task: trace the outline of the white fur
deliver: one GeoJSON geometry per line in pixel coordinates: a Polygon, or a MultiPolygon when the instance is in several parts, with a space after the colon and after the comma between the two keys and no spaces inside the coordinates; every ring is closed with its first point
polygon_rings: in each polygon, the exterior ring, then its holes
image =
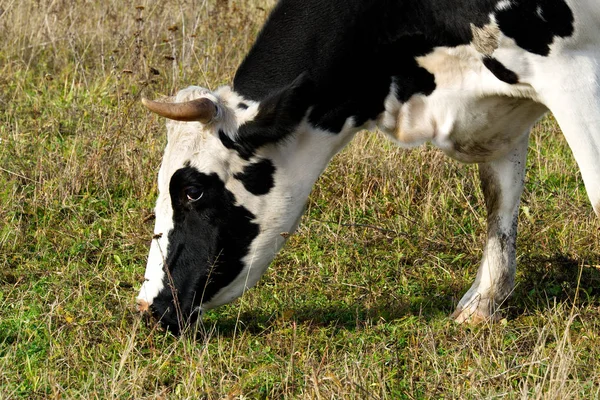
{"type": "Polygon", "coordinates": [[[502,0],[498,2],[496,6],[496,10],[499,11],[505,10],[511,8],[513,4],[512,0],[502,0]]]}

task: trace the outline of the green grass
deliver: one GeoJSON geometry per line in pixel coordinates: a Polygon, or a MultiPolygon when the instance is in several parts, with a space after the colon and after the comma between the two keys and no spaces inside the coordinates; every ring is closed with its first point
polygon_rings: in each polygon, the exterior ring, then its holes
{"type": "Polygon", "coordinates": [[[0,1],[0,367],[0,398],[204,398],[208,399],[301,398],[411,399],[418,398],[600,398],[600,223],[594,215],[570,151],[552,117],[539,123],[531,139],[526,187],[521,206],[517,285],[500,322],[476,327],[454,325],[447,317],[475,276],[485,237],[485,211],[475,166],[456,163],[429,146],[409,151],[401,150],[375,133],[362,133],[342,154],[338,155],[316,185],[300,227],[257,286],[233,304],[208,312],[197,334],[174,339],[134,312],[135,297],[141,284],[151,232],[156,175],[165,141],[164,122],[139,106],[140,94],[154,98],[193,84],[214,88],[229,82],[267,14],[272,2],[241,1],[176,2],[171,0],[141,2],[143,9],[117,2],[0,1]]]}

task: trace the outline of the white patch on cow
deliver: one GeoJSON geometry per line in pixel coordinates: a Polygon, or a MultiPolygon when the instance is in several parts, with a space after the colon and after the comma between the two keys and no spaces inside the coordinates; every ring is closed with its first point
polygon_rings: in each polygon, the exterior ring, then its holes
{"type": "Polygon", "coordinates": [[[597,63],[585,58],[577,59],[577,63],[572,61],[574,57],[555,58],[552,63],[541,61],[539,75],[535,80],[534,84],[539,86],[538,90],[544,102],[552,111],[570,147],[579,166],[588,195],[597,215],[600,216],[600,64],[600,50],[596,56],[597,63]],[[554,84],[549,86],[546,82],[547,79],[552,79],[554,84]]]}
{"type": "Polygon", "coordinates": [[[512,7],[513,3],[513,1],[511,0],[502,0],[497,3],[495,8],[496,8],[497,11],[500,11],[508,9],[512,7]]]}
{"type": "Polygon", "coordinates": [[[139,300],[144,300],[149,305],[151,305],[153,300],[164,287],[163,281],[165,274],[163,269],[164,265],[164,256],[166,256],[166,250],[168,243],[166,240],[154,239],[151,244],[144,277],[145,279],[137,298],[139,300]],[[158,243],[162,241],[162,245],[158,243]]]}
{"type": "Polygon", "coordinates": [[[408,148],[415,147],[433,139],[437,128],[433,125],[434,121],[423,115],[423,108],[425,96],[419,95],[415,95],[407,102],[403,104],[398,101],[395,94],[397,90],[397,86],[394,81],[390,87],[390,91],[384,102],[385,110],[378,119],[377,125],[379,129],[391,137],[398,145],[408,148]]]}
{"type": "Polygon", "coordinates": [[[226,116],[223,117],[220,122],[220,128],[223,130],[235,141],[239,126],[254,119],[258,112],[259,103],[254,101],[248,100],[244,98],[235,92],[228,86],[223,86],[214,91],[219,103],[225,105],[224,110],[227,110],[226,116]],[[241,103],[245,103],[247,107],[246,109],[242,109],[237,106],[241,103]]]}

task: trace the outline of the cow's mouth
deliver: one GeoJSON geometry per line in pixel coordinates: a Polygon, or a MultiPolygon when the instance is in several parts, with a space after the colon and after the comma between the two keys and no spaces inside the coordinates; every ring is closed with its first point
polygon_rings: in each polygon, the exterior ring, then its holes
{"type": "Polygon", "coordinates": [[[136,307],[139,312],[143,314],[147,313],[149,309],[150,305],[146,300],[141,299],[137,299],[136,304],[137,304],[136,307]]]}

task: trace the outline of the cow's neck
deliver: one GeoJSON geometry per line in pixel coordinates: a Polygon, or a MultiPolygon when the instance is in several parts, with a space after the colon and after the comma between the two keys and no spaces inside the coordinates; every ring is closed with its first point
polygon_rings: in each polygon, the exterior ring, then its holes
{"type": "Polygon", "coordinates": [[[255,217],[253,222],[261,226],[261,233],[252,243],[250,250],[244,260],[245,268],[229,286],[227,290],[220,293],[208,304],[204,304],[207,309],[230,301],[239,296],[246,288],[254,286],[283,245],[288,235],[294,233],[304,212],[307,200],[314,184],[335,154],[342,150],[347,143],[353,138],[357,131],[350,122],[339,134],[333,134],[315,128],[304,120],[292,135],[287,136],[285,140],[258,148],[254,157],[269,159],[276,169],[273,188],[267,196],[255,196],[245,200],[244,205],[255,217]],[[268,202],[269,207],[264,207],[264,202],[268,202]]]}
{"type": "MultiPolygon", "coordinates": [[[[295,133],[282,142],[264,147],[260,151],[261,155],[273,161],[281,173],[282,180],[275,184],[287,188],[282,191],[297,199],[307,199],[314,184],[334,156],[344,148],[354,137],[358,131],[354,126],[353,121],[350,119],[338,134],[333,134],[315,127],[306,120],[301,124],[295,133]]],[[[298,211],[300,212],[305,204],[298,204],[298,211]]]]}

